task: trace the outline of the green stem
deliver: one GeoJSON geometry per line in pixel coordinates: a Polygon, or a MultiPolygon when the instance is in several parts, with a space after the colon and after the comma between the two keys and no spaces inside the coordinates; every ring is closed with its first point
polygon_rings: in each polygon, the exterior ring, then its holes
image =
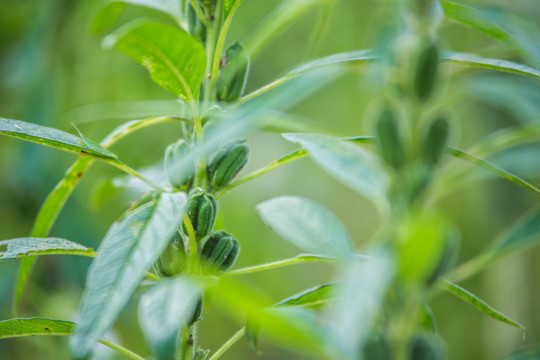
{"type": "Polygon", "coordinates": [[[122,354],[131,359],[140,360],[145,360],[145,358],[135,353],[130,350],[125,348],[120,345],[116,344],[104,339],[100,339],[99,342],[104,345],[122,354]]]}
{"type": "Polygon", "coordinates": [[[221,54],[216,52],[218,33],[220,29],[223,0],[219,0],[214,13],[215,17],[212,21],[211,26],[208,30],[208,36],[206,46],[207,59],[206,70],[206,79],[204,90],[204,108],[208,107],[211,101],[215,100],[215,86],[217,79],[217,74],[213,74],[213,65],[215,61],[218,61],[218,68],[221,54]],[[217,60],[215,59],[217,55],[217,60]]]}
{"type": "Polygon", "coordinates": [[[217,360],[244,335],[246,331],[246,330],[245,326],[239,330],[229,339],[207,360],[217,360]]]}
{"type": "Polygon", "coordinates": [[[151,187],[157,190],[163,192],[167,192],[158,185],[153,182],[149,179],[145,177],[141,174],[124,163],[118,160],[106,160],[106,162],[127,173],[128,174],[133,176],[139,179],[151,187]]]}
{"type": "Polygon", "coordinates": [[[318,255],[300,255],[293,258],[286,259],[264,264],[234,270],[227,272],[227,275],[235,276],[248,274],[268,270],[275,269],[288,266],[305,263],[314,262],[322,262],[331,263],[335,261],[330,258],[318,255]]]}
{"type": "Polygon", "coordinates": [[[193,272],[195,269],[198,262],[198,244],[196,234],[193,226],[187,214],[184,214],[184,224],[188,232],[189,242],[190,245],[188,265],[189,271],[193,272]]]}
{"type": "Polygon", "coordinates": [[[211,25],[207,18],[202,9],[199,5],[196,0],[189,0],[191,6],[192,6],[198,17],[201,21],[207,28],[211,25]]]}
{"type": "Polygon", "coordinates": [[[192,337],[193,331],[193,327],[183,327],[179,333],[179,342],[178,351],[176,356],[177,360],[193,360],[195,352],[194,351],[194,345],[192,337]]]}

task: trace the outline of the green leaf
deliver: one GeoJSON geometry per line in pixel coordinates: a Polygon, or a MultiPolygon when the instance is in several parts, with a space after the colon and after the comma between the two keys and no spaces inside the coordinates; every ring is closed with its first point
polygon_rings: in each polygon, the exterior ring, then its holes
{"type": "Polygon", "coordinates": [[[163,193],[156,201],[140,206],[112,225],[102,242],[98,250],[98,255],[93,262],[88,272],[85,290],[83,294],[79,310],[80,324],[76,329],[74,335],[70,340],[70,347],[72,354],[76,357],[83,357],[89,354],[94,344],[111,326],[128,301],[146,272],[160,255],[182,222],[183,214],[187,200],[184,193],[177,193],[173,194],[163,193]]]}
{"type": "Polygon", "coordinates": [[[172,280],[165,280],[160,282],[153,287],[141,297],[139,307],[139,321],[146,337],[154,349],[158,359],[173,359],[176,349],[177,337],[181,327],[188,323],[192,317],[198,300],[200,295],[198,289],[185,278],[179,278],[172,280]]]}
{"type": "Polygon", "coordinates": [[[389,180],[384,170],[377,157],[356,145],[346,142],[336,138],[318,134],[283,134],[284,138],[292,142],[298,143],[308,151],[317,164],[338,180],[342,182],[367,198],[372,200],[376,205],[383,206],[386,202],[385,197],[389,180]]]}
{"type": "Polygon", "coordinates": [[[453,156],[460,159],[467,161],[484,169],[500,177],[508,180],[523,187],[533,191],[540,194],[540,190],[533,185],[513,174],[505,170],[500,168],[486,160],[475,156],[464,151],[457,149],[448,147],[448,152],[453,156]]]}
{"type": "Polygon", "coordinates": [[[175,20],[179,23],[181,22],[183,13],[181,7],[181,0],[113,0],[107,2],[99,9],[92,22],[91,27],[91,31],[94,33],[100,33],[107,30],[117,19],[123,12],[127,4],[144,7],[159,11],[171,16],[175,20]]]}
{"type": "Polygon", "coordinates": [[[495,252],[497,257],[508,253],[526,249],[537,244],[540,240],[540,208],[537,208],[528,213],[512,226],[511,229],[498,239],[491,248],[491,251],[495,252]]]}
{"type": "Polygon", "coordinates": [[[481,57],[473,54],[445,51],[441,58],[446,61],[457,64],[504,72],[527,76],[536,78],[540,78],[540,70],[518,63],[506,60],[481,57]]]}
{"type": "MultiPolygon", "coordinates": [[[[94,160],[88,157],[79,157],[66,172],[66,174],[49,194],[41,207],[34,224],[31,235],[33,237],[47,237],[58,215],[77,184],[92,164],[94,160]]],[[[141,120],[130,121],[121,125],[113,130],[100,144],[104,147],[108,147],[123,137],[145,127],[171,120],[177,120],[174,118],[167,117],[163,118],[152,118],[141,120]]],[[[13,313],[16,314],[30,275],[38,257],[28,257],[22,259],[18,274],[17,279],[12,308],[13,313]]]]}
{"type": "Polygon", "coordinates": [[[508,355],[503,358],[503,360],[538,360],[540,357],[540,348],[533,348],[531,349],[521,350],[508,355]]]}
{"type": "Polygon", "coordinates": [[[489,7],[480,7],[474,8],[462,4],[446,1],[441,1],[445,17],[472,27],[493,38],[503,41],[512,45],[519,50],[525,55],[533,59],[538,63],[540,62],[540,47],[537,41],[539,33],[538,28],[511,13],[508,9],[489,7]]]}
{"type": "Polygon", "coordinates": [[[337,284],[324,284],[304,291],[282,300],[278,302],[275,306],[294,306],[312,309],[317,309],[325,306],[331,302],[331,301],[336,299],[336,290],[337,284]]]}
{"type": "Polygon", "coordinates": [[[79,255],[83,256],[94,257],[95,253],[93,249],[85,247],[79,244],[60,238],[39,238],[31,237],[29,238],[19,238],[1,241],[0,242],[0,260],[11,259],[28,256],[47,255],[79,255]]]}
{"type": "Polygon", "coordinates": [[[179,28],[160,23],[137,20],[124,26],[105,38],[104,43],[106,47],[114,46],[148,69],[153,80],[158,84],[175,95],[179,96],[186,101],[191,101],[198,99],[206,64],[206,54],[202,45],[195,39],[179,28]]]}
{"type": "Polygon", "coordinates": [[[44,318],[29,318],[25,319],[21,318],[13,319],[0,321],[0,338],[6,338],[26,336],[47,335],[64,335],[68,336],[70,335],[75,324],[68,321],[55,320],[44,318]]]}
{"type": "Polygon", "coordinates": [[[15,120],[0,118],[0,133],[12,137],[48,146],[80,155],[103,159],[117,160],[117,156],[99,145],[87,139],[82,139],[74,135],[55,129],[31,123],[15,120]]]}
{"type": "Polygon", "coordinates": [[[493,318],[516,327],[521,329],[524,337],[526,334],[526,329],[520,324],[502,313],[498,311],[482,300],[475,295],[471,293],[465,289],[447,280],[443,279],[441,286],[447,291],[451,293],[460,298],[484,313],[489,316],[493,318]]]}
{"type": "Polygon", "coordinates": [[[312,252],[342,259],[348,259],[352,253],[352,243],[349,235],[345,227],[337,217],[323,207],[305,198],[290,196],[282,196],[262,202],[256,207],[263,221],[285,239],[302,250],[312,252]]]}

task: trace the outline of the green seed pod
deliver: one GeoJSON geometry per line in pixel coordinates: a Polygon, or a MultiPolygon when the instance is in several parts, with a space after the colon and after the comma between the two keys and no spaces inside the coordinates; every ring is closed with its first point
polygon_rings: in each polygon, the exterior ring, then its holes
{"type": "Polygon", "coordinates": [[[399,168],[403,165],[404,159],[404,150],[399,135],[397,121],[393,112],[387,108],[380,115],[377,122],[378,143],[383,158],[388,164],[395,168],[399,168]]]}
{"type": "Polygon", "coordinates": [[[234,263],[240,250],[240,246],[238,241],[228,233],[224,231],[217,231],[208,236],[205,240],[201,252],[201,256],[209,262],[211,267],[221,271],[227,271],[234,263]]]}
{"type": "Polygon", "coordinates": [[[239,139],[240,140],[235,140],[226,145],[219,151],[215,155],[208,166],[207,171],[210,185],[213,190],[217,190],[227,185],[233,178],[243,167],[247,162],[249,151],[249,147],[246,141],[239,139]]]}
{"type": "MultiPolygon", "coordinates": [[[[202,239],[212,231],[216,220],[217,210],[217,203],[215,198],[212,194],[207,192],[200,188],[195,188],[190,194],[186,208],[186,212],[195,231],[196,236],[198,240],[202,239]]],[[[184,234],[189,235],[185,224],[182,225],[182,230],[184,234]]]]}
{"type": "Polygon", "coordinates": [[[186,256],[184,244],[183,240],[180,234],[177,232],[174,237],[172,241],[168,244],[166,248],[162,254],[154,264],[154,269],[157,274],[162,277],[171,277],[176,275],[180,273],[185,269],[186,261],[186,256]]]}
{"type": "Polygon", "coordinates": [[[169,146],[166,150],[164,161],[167,175],[172,186],[177,189],[184,189],[189,188],[193,180],[194,174],[194,168],[193,164],[187,164],[186,166],[182,166],[181,159],[189,153],[190,149],[188,144],[182,138],[179,141],[169,146]]]}
{"type": "Polygon", "coordinates": [[[218,100],[227,102],[232,102],[238,99],[243,93],[247,79],[250,60],[249,55],[245,47],[238,42],[235,42],[227,48],[225,55],[225,64],[220,72],[217,87],[218,100]]]}
{"type": "Polygon", "coordinates": [[[422,49],[419,55],[414,76],[414,90],[418,99],[424,101],[432,95],[435,87],[437,77],[439,62],[439,52],[437,46],[432,43],[422,49]]]}
{"type": "Polygon", "coordinates": [[[440,158],[443,152],[447,142],[449,131],[449,125],[447,120],[443,117],[439,117],[434,121],[429,128],[424,141],[423,152],[422,156],[425,164],[429,167],[436,165],[440,158]]]}
{"type": "Polygon", "coordinates": [[[187,7],[187,16],[188,30],[189,34],[199,40],[203,45],[206,44],[207,33],[207,29],[203,22],[201,21],[193,7],[188,2],[187,7]]]}

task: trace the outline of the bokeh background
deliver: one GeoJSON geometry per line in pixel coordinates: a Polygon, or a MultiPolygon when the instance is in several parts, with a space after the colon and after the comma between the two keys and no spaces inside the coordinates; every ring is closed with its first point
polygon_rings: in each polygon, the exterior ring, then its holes
{"type": "MultiPolygon", "coordinates": [[[[0,0],[0,115],[74,132],[73,122],[90,138],[98,140],[122,121],[143,118],[154,113],[173,114],[177,109],[173,96],[153,83],[145,70],[120,53],[100,47],[101,36],[89,32],[91,19],[101,2],[93,0],[0,0]]],[[[486,316],[451,295],[440,294],[431,302],[441,335],[447,344],[449,359],[497,359],[514,350],[540,344],[540,248],[536,248],[502,260],[484,272],[466,281],[463,285],[528,328],[528,336],[524,341],[520,331],[486,316]]],[[[233,233],[243,244],[236,268],[296,255],[298,251],[266,228],[254,210],[257,203],[281,194],[303,195],[320,203],[338,215],[347,226],[361,252],[380,223],[373,205],[324,173],[308,159],[279,169],[230,192],[220,200],[220,225],[233,233]]],[[[332,53],[376,46],[385,25],[392,20],[393,2],[338,0],[328,23],[320,23],[318,11],[309,12],[277,38],[253,61],[247,91],[253,90],[274,79],[301,62],[332,53]],[[311,41],[313,29],[323,26],[320,36],[311,41]]],[[[482,71],[459,72],[456,66],[443,65],[448,78],[448,94],[461,94],[452,110],[454,120],[453,145],[466,148],[497,129],[540,122],[540,82],[514,76],[488,74],[482,71]]],[[[1,136],[0,143],[0,239],[28,236],[41,203],[75,158],[70,154],[1,136]]],[[[473,257],[527,210],[540,203],[540,197],[507,181],[486,177],[462,187],[440,202],[444,211],[461,232],[460,261],[473,257]]],[[[87,174],[66,205],[50,234],[96,248],[109,226],[134,198],[131,194],[113,193],[106,197],[95,196],[104,180],[121,175],[117,170],[97,162],[87,174]]],[[[368,109],[375,95],[367,67],[362,71],[353,70],[290,111],[315,121],[334,133],[352,135],[372,134],[368,109]]],[[[40,259],[18,316],[73,320],[90,260],[84,257],[52,256],[40,259]]],[[[247,276],[243,279],[277,301],[302,290],[332,279],[333,271],[330,266],[309,264],[247,276]]],[[[111,149],[133,168],[156,164],[167,146],[181,135],[176,125],[164,124],[130,136],[111,149]]],[[[535,65],[530,59],[521,59],[499,42],[461,25],[446,21],[442,27],[442,42],[447,49],[514,58],[535,65]]],[[[0,340],[0,358],[14,360],[41,359],[69,359],[65,338],[35,338],[0,340]]],[[[540,142],[506,151],[492,160],[540,187],[540,142]]],[[[258,168],[294,149],[276,133],[261,132],[250,135],[252,155],[244,173],[258,168]]],[[[280,1],[244,0],[228,39],[243,40],[280,1]]],[[[210,308],[200,326],[201,346],[214,350],[242,325],[210,308]]],[[[136,301],[131,301],[109,337],[142,354],[149,354],[136,321],[136,301]]],[[[0,261],[0,319],[9,319],[18,261],[0,261]]],[[[492,1],[463,1],[468,4],[507,7],[537,26],[540,12],[537,0],[492,1]]],[[[263,339],[263,359],[309,359],[310,357],[273,346],[263,339]]],[[[243,339],[223,359],[255,359],[243,339]]],[[[141,15],[169,20],[150,10],[131,6],[117,24],[141,15]]],[[[95,359],[122,358],[100,347],[95,359]]]]}

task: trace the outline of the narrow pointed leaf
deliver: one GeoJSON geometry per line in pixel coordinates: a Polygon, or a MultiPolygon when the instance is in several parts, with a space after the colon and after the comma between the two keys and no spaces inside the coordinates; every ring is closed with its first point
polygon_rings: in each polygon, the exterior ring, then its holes
{"type": "Polygon", "coordinates": [[[188,101],[198,98],[206,63],[206,54],[202,45],[195,39],[179,28],[160,23],[137,20],[126,25],[105,38],[103,43],[107,46],[114,46],[140,64],[148,69],[153,80],[168,91],[188,101]]]}
{"type": "Polygon", "coordinates": [[[540,78],[540,70],[518,63],[506,60],[481,57],[473,54],[445,51],[442,56],[442,59],[452,63],[471,66],[485,69],[511,73],[536,78],[540,78]]]}
{"type": "MultiPolygon", "coordinates": [[[[88,157],[79,157],[67,171],[63,178],[59,181],[55,187],[49,194],[41,207],[33,226],[31,237],[47,237],[55,221],[67,200],[80,180],[92,164],[95,159],[88,157]]],[[[115,129],[101,142],[101,146],[108,147],[121,138],[133,132],[151,125],[174,119],[175,118],[150,118],[150,119],[131,121],[121,125],[115,129]]],[[[38,257],[27,257],[22,259],[19,269],[17,279],[12,307],[13,314],[16,314],[30,275],[38,257]]]]}
{"type": "Polygon", "coordinates": [[[498,311],[482,300],[475,295],[471,293],[465,289],[447,280],[443,280],[441,286],[447,291],[467,302],[471,305],[475,307],[487,315],[493,318],[516,327],[521,329],[525,337],[526,329],[522,325],[515,321],[510,318],[504,314],[498,311]]]}
{"type": "Polygon", "coordinates": [[[275,306],[295,306],[312,309],[317,309],[326,305],[337,298],[336,291],[337,284],[325,284],[304,291],[282,300],[278,302],[275,306]]]}
{"type": "Polygon", "coordinates": [[[515,224],[499,240],[495,242],[490,251],[496,252],[497,256],[514,251],[526,249],[539,243],[540,241],[540,208],[537,208],[528,213],[515,224]]]}
{"type": "Polygon", "coordinates": [[[44,318],[15,318],[17,319],[12,319],[0,321],[0,338],[6,338],[27,336],[48,335],[59,335],[68,336],[70,335],[75,324],[68,321],[55,320],[44,318]]]}
{"type": "Polygon", "coordinates": [[[257,210],[265,223],[278,233],[282,237],[302,250],[343,259],[349,258],[352,253],[352,243],[349,235],[345,227],[337,217],[323,207],[305,198],[290,196],[280,196],[257,205],[257,210]]]}
{"type": "Polygon", "coordinates": [[[72,134],[55,129],[31,123],[10,119],[0,118],[0,134],[48,146],[80,155],[89,156],[102,159],[109,159],[116,160],[117,156],[111,152],[102,147],[98,144],[90,141],[86,141],[72,134]]]}
{"type": "Polygon", "coordinates": [[[308,151],[317,164],[337,179],[372,201],[377,205],[381,205],[385,204],[385,199],[386,191],[389,181],[385,171],[378,160],[374,155],[358,146],[339,139],[319,134],[283,134],[284,138],[292,142],[299,144],[308,151]]]}
{"type": "Polygon", "coordinates": [[[193,315],[199,296],[199,290],[187,280],[183,278],[161,281],[152,288],[141,297],[139,307],[139,320],[144,333],[150,343],[153,347],[158,359],[173,359],[176,349],[177,337],[181,327],[188,323],[193,315]]]}
{"type": "Polygon", "coordinates": [[[93,249],[85,247],[79,244],[60,238],[37,238],[20,238],[0,241],[0,260],[8,259],[12,259],[29,256],[46,255],[76,255],[94,257],[95,253],[93,249]]]}
{"type": "Polygon", "coordinates": [[[484,159],[480,158],[461,150],[453,148],[448,148],[449,153],[453,156],[460,159],[467,161],[484,169],[500,177],[508,180],[523,187],[533,191],[540,194],[540,190],[533,185],[513,174],[505,170],[500,168],[488,161],[484,159]]]}
{"type": "Polygon", "coordinates": [[[83,357],[89,354],[96,341],[110,328],[128,301],[146,272],[159,256],[178,228],[181,223],[186,202],[186,197],[184,193],[177,193],[173,194],[163,193],[159,199],[141,206],[128,214],[118,222],[114,223],[105,236],[98,250],[98,254],[88,272],[85,290],[83,294],[79,311],[80,323],[70,341],[70,346],[72,353],[75,357],[83,357]]]}

